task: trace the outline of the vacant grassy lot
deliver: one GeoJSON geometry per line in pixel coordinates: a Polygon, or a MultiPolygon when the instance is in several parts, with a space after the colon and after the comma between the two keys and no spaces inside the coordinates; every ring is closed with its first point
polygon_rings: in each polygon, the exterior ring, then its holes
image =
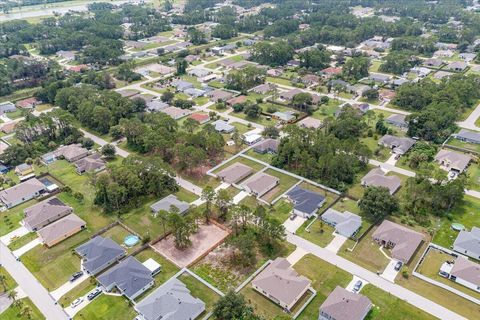
{"type": "Polygon", "coordinates": [[[335,229],[331,226],[325,223],[319,219],[316,219],[314,223],[310,227],[309,232],[305,228],[312,222],[308,220],[297,230],[296,234],[303,238],[312,242],[320,246],[321,247],[325,247],[333,240],[334,236],[333,234],[335,229]]]}
{"type": "Polygon", "coordinates": [[[346,287],[353,277],[350,274],[310,254],[308,254],[293,266],[296,271],[300,274],[303,275],[312,281],[312,287],[317,291],[317,295],[297,319],[308,320],[318,318],[319,308],[328,296],[335,288],[337,286],[346,287]]]}
{"type": "Polygon", "coordinates": [[[41,320],[46,318],[43,315],[38,309],[32,302],[29,298],[19,299],[20,304],[16,305],[12,305],[2,313],[1,312],[0,318],[3,320],[20,320],[18,319],[25,320],[41,320]],[[29,315],[24,314],[24,308],[28,308],[30,311],[29,315]]]}
{"type": "Polygon", "coordinates": [[[123,297],[113,296],[102,294],[78,313],[74,318],[76,320],[111,320],[128,319],[132,319],[137,315],[130,303],[127,299],[123,297]]]}
{"type": "Polygon", "coordinates": [[[206,313],[212,311],[215,303],[221,297],[217,293],[212,290],[189,274],[188,273],[184,273],[177,278],[184,283],[191,292],[192,296],[197,297],[205,303],[206,307],[206,313]]]}
{"type": "Polygon", "coordinates": [[[273,154],[269,153],[262,154],[257,152],[252,149],[249,149],[245,154],[261,161],[268,163],[270,163],[272,159],[274,156],[273,154]]]}

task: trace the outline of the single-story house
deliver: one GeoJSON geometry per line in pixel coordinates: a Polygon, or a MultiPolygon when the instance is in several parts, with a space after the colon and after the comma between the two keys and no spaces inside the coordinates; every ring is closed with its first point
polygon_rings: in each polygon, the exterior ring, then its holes
{"type": "Polygon", "coordinates": [[[272,77],[279,77],[283,74],[283,70],[279,69],[269,69],[266,71],[266,75],[272,77]]]}
{"type": "Polygon", "coordinates": [[[169,107],[170,106],[166,103],[158,99],[154,99],[149,102],[146,103],[146,110],[150,112],[158,112],[169,107]]]}
{"type": "Polygon", "coordinates": [[[293,213],[298,216],[305,218],[311,218],[317,211],[325,202],[326,198],[322,195],[312,191],[303,188],[296,186],[286,194],[286,195],[290,202],[294,204],[293,213]]]}
{"type": "Polygon", "coordinates": [[[11,112],[15,112],[17,110],[15,106],[12,102],[6,101],[8,102],[1,102],[0,105],[0,115],[11,112]]]}
{"type": "Polygon", "coordinates": [[[76,52],[74,51],[70,51],[60,50],[56,52],[56,55],[62,60],[72,61],[76,59],[75,58],[76,52]]]}
{"type": "Polygon", "coordinates": [[[378,187],[383,187],[389,190],[390,194],[394,194],[401,186],[401,180],[398,176],[394,175],[389,176],[385,175],[385,174],[381,168],[374,168],[364,176],[361,180],[361,184],[365,187],[373,186],[378,187]]]}
{"type": "Polygon", "coordinates": [[[236,128],[232,125],[228,124],[228,122],[224,120],[218,120],[211,124],[214,126],[214,127],[216,131],[223,133],[230,133],[234,131],[235,129],[236,128]]]}
{"type": "Polygon", "coordinates": [[[287,66],[292,67],[299,67],[300,65],[301,64],[299,60],[298,60],[292,59],[294,60],[290,60],[287,62],[287,66]]]}
{"type": "Polygon", "coordinates": [[[224,59],[216,63],[219,65],[226,68],[230,67],[231,65],[235,63],[235,61],[229,58],[225,59],[224,59]]]}
{"type": "Polygon", "coordinates": [[[186,61],[190,63],[195,61],[200,60],[200,56],[196,55],[195,55],[189,54],[191,55],[187,55],[185,58],[186,61]]]}
{"type": "Polygon", "coordinates": [[[372,87],[368,85],[358,83],[354,85],[349,88],[350,92],[356,95],[357,96],[363,96],[365,92],[366,92],[371,89],[372,89],[372,87]]]}
{"type": "Polygon", "coordinates": [[[243,60],[241,61],[237,61],[229,65],[228,67],[233,70],[238,70],[246,68],[248,66],[252,66],[256,64],[254,63],[249,61],[243,60]]]}
{"type": "Polygon", "coordinates": [[[415,143],[416,141],[413,139],[406,137],[398,137],[390,135],[386,134],[388,135],[384,135],[379,141],[378,144],[383,146],[392,150],[393,153],[401,155],[405,154],[415,143]]]}
{"type": "Polygon", "coordinates": [[[396,94],[395,91],[387,89],[383,89],[379,90],[379,97],[382,101],[389,102],[394,98],[395,98],[396,94]]]}
{"type": "Polygon", "coordinates": [[[473,61],[476,57],[477,56],[476,53],[471,53],[463,52],[465,53],[461,53],[460,52],[459,57],[462,59],[467,62],[469,62],[473,61]]]}
{"type": "Polygon", "coordinates": [[[470,155],[465,154],[451,150],[443,149],[437,153],[435,157],[435,161],[439,162],[440,168],[448,172],[453,171],[457,173],[461,173],[466,170],[472,158],[470,155]]]}
{"type": "Polygon", "coordinates": [[[47,247],[51,247],[66,239],[82,230],[86,227],[86,222],[80,218],[76,215],[72,213],[52,223],[41,229],[37,232],[41,240],[47,247]]]}
{"type": "Polygon", "coordinates": [[[460,256],[452,263],[449,261],[444,262],[441,267],[439,273],[440,275],[477,292],[480,292],[480,264],[469,260],[461,256],[460,256]]]}
{"type": "Polygon", "coordinates": [[[396,78],[398,79],[393,79],[391,82],[392,86],[395,87],[399,87],[404,84],[411,82],[407,79],[403,78],[396,78]]]}
{"type": "Polygon", "coordinates": [[[119,261],[126,255],[125,249],[109,238],[104,238],[100,236],[97,236],[76,248],[75,252],[83,259],[82,264],[83,268],[88,274],[95,275],[101,272],[110,266],[119,261]]]}
{"type": "Polygon", "coordinates": [[[461,129],[459,133],[454,135],[455,138],[459,140],[471,143],[480,144],[480,133],[473,131],[472,131],[465,129],[461,129]]]}
{"type": "Polygon", "coordinates": [[[190,118],[196,121],[200,124],[204,124],[210,121],[210,116],[207,114],[199,113],[195,113],[188,116],[188,118],[190,118]]]}
{"type": "Polygon", "coordinates": [[[305,277],[297,273],[291,266],[287,259],[278,257],[272,262],[253,279],[252,283],[252,287],[261,294],[265,296],[281,307],[287,310],[291,310],[295,305],[311,287],[311,281],[305,277]]]}
{"type": "Polygon", "coordinates": [[[193,76],[199,78],[205,77],[206,76],[212,73],[212,71],[210,70],[205,69],[201,68],[194,68],[190,70],[187,71],[188,75],[193,76]]]}
{"type": "Polygon", "coordinates": [[[237,104],[241,104],[246,102],[247,101],[247,97],[243,95],[238,95],[240,96],[233,97],[226,101],[226,105],[231,107],[237,104]]]}
{"type": "Polygon", "coordinates": [[[465,70],[468,66],[469,65],[465,62],[461,61],[455,61],[453,62],[452,62],[445,67],[447,69],[453,71],[461,72],[465,70]]]}
{"type": "Polygon", "coordinates": [[[277,119],[284,123],[290,123],[296,120],[295,112],[291,111],[276,111],[276,112],[272,114],[272,118],[277,119]]]}
{"type": "Polygon", "coordinates": [[[37,231],[50,224],[72,213],[73,212],[73,208],[65,204],[59,199],[56,197],[52,197],[38,203],[23,210],[24,214],[24,220],[23,218],[24,226],[30,231],[37,231]]]}
{"type": "Polygon", "coordinates": [[[74,162],[79,160],[87,156],[89,152],[87,149],[82,147],[81,144],[71,144],[69,145],[61,146],[54,151],[55,156],[58,160],[58,158],[63,158],[68,161],[70,162],[74,162]]]}
{"type": "Polygon", "coordinates": [[[258,142],[262,139],[262,136],[260,134],[254,133],[248,133],[248,132],[243,135],[243,141],[248,145],[252,145],[258,142]]]}
{"type": "Polygon", "coordinates": [[[321,215],[321,219],[328,224],[334,227],[337,233],[346,237],[350,237],[354,236],[361,226],[362,222],[362,218],[355,214],[348,211],[341,212],[331,208],[327,210],[321,215]]]}
{"type": "Polygon", "coordinates": [[[277,139],[273,139],[269,138],[265,139],[254,146],[253,149],[256,152],[262,154],[271,153],[277,153],[279,142],[277,139]]]}
{"type": "Polygon", "coordinates": [[[106,167],[106,162],[102,159],[100,154],[99,153],[95,153],[91,155],[86,157],[79,160],[74,163],[76,170],[78,174],[82,174],[86,172],[97,172],[105,169],[106,167]]]}
{"type": "Polygon", "coordinates": [[[464,230],[460,231],[453,245],[453,248],[455,251],[467,256],[471,257],[477,260],[480,260],[480,228],[474,227],[469,231],[464,230]]]}
{"type": "Polygon", "coordinates": [[[380,226],[373,232],[372,237],[374,241],[375,241],[380,245],[391,249],[391,254],[392,258],[407,264],[423,240],[424,235],[396,223],[386,220],[384,220],[380,226]]]}
{"type": "Polygon", "coordinates": [[[307,74],[301,78],[301,82],[306,86],[318,85],[320,82],[320,77],[316,75],[311,74],[307,74]]]}
{"type": "Polygon", "coordinates": [[[293,99],[297,94],[302,93],[303,93],[303,91],[299,89],[290,89],[292,90],[285,91],[280,93],[279,97],[284,100],[288,100],[289,101],[293,100],[293,99]]]}
{"type": "Polygon", "coordinates": [[[267,83],[256,86],[250,90],[252,91],[259,94],[266,94],[270,92],[276,91],[277,89],[276,85],[268,83],[267,83]]]}
{"type": "Polygon", "coordinates": [[[142,320],[157,320],[161,319],[170,320],[178,319],[193,320],[200,316],[205,310],[205,303],[201,300],[191,295],[190,291],[185,284],[176,278],[173,277],[135,305],[135,309],[139,314],[142,320]]]}
{"type": "Polygon", "coordinates": [[[300,127],[304,128],[317,129],[322,127],[323,126],[323,122],[321,120],[311,117],[305,117],[305,118],[298,122],[297,125],[300,127]]]}
{"type": "Polygon", "coordinates": [[[46,186],[36,178],[32,178],[7,189],[0,191],[0,199],[4,204],[7,208],[11,208],[15,206],[37,197],[46,192],[46,186]]]}
{"type": "Polygon", "coordinates": [[[191,113],[192,112],[187,109],[182,109],[177,107],[171,106],[159,111],[168,115],[174,119],[175,120],[181,119],[191,113]]]}
{"type": "Polygon", "coordinates": [[[226,101],[231,98],[234,94],[231,92],[218,89],[217,89],[207,93],[207,95],[210,99],[211,101],[216,102],[222,101],[226,101]]]}
{"type": "Polygon", "coordinates": [[[254,172],[252,168],[246,165],[239,162],[237,162],[219,172],[217,175],[222,181],[232,184],[236,183],[244,179],[250,175],[254,172]]]}
{"type": "Polygon", "coordinates": [[[15,128],[16,128],[17,122],[12,122],[14,121],[2,124],[0,129],[3,133],[7,134],[11,134],[10,133],[14,132],[15,128]]]}
{"type": "Polygon", "coordinates": [[[447,77],[449,77],[453,74],[450,72],[443,71],[439,71],[437,72],[432,76],[436,79],[440,80],[447,77]]]}
{"type": "Polygon", "coordinates": [[[433,70],[425,67],[414,66],[416,67],[411,68],[410,71],[414,73],[420,77],[421,78],[423,78],[429,75],[432,71],[433,70]]]}
{"type": "Polygon", "coordinates": [[[170,212],[172,211],[172,207],[174,207],[178,209],[178,213],[182,215],[186,213],[188,210],[190,206],[187,202],[179,200],[176,196],[171,194],[156,202],[150,206],[151,209],[155,217],[157,215],[159,211],[165,211],[170,212]]]}
{"type": "Polygon", "coordinates": [[[106,291],[110,291],[115,288],[122,294],[132,301],[141,294],[150,288],[154,285],[154,280],[152,276],[151,271],[147,268],[135,258],[130,256],[98,277],[97,278],[98,282],[104,287],[106,291]]]}
{"type": "Polygon", "coordinates": [[[247,192],[251,193],[257,197],[261,197],[268,192],[278,185],[280,180],[278,178],[262,172],[259,172],[253,176],[243,183],[243,186],[247,192]]]}
{"type": "Polygon", "coordinates": [[[364,320],[373,306],[369,298],[361,294],[353,293],[339,286],[337,286],[329,295],[320,307],[319,316],[318,320],[364,320]]]}
{"type": "Polygon", "coordinates": [[[196,98],[204,96],[206,93],[207,92],[201,89],[193,88],[189,88],[185,90],[182,92],[193,98],[196,98]]]}
{"type": "Polygon", "coordinates": [[[408,127],[408,122],[406,122],[406,115],[398,114],[392,114],[385,119],[385,122],[392,125],[403,129],[407,129],[408,127]]]}
{"type": "Polygon", "coordinates": [[[373,81],[383,83],[387,83],[391,80],[391,76],[385,74],[375,73],[370,73],[369,77],[368,78],[373,81]]]}
{"type": "Polygon", "coordinates": [[[42,102],[38,100],[38,99],[34,97],[29,97],[31,98],[24,99],[16,102],[16,106],[19,108],[24,109],[32,109],[34,108],[42,102]]]}
{"type": "Polygon", "coordinates": [[[328,67],[320,71],[322,75],[323,75],[327,78],[330,78],[334,76],[338,75],[342,73],[342,68],[338,67],[328,67]]]}
{"type": "Polygon", "coordinates": [[[23,163],[21,164],[16,166],[15,168],[15,172],[18,176],[23,177],[30,176],[28,175],[34,174],[34,169],[33,165],[25,164],[27,163],[23,163]]]}
{"type": "Polygon", "coordinates": [[[439,59],[432,58],[424,60],[423,65],[433,67],[440,67],[443,63],[443,61],[439,59]]]}
{"type": "Polygon", "coordinates": [[[449,58],[453,56],[454,55],[454,51],[450,50],[438,50],[433,53],[434,58],[435,57],[438,57],[449,58]]]}
{"type": "Polygon", "coordinates": [[[175,80],[170,83],[171,86],[175,87],[177,91],[179,91],[183,92],[187,89],[194,88],[194,87],[193,83],[187,81],[181,80],[175,80]]]}

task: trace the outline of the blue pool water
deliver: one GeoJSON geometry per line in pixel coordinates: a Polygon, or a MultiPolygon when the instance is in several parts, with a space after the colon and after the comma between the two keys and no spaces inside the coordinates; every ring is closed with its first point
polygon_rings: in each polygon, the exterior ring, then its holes
{"type": "Polygon", "coordinates": [[[124,240],[124,244],[129,247],[131,247],[135,245],[139,242],[140,238],[138,236],[134,235],[127,235],[124,240]]]}

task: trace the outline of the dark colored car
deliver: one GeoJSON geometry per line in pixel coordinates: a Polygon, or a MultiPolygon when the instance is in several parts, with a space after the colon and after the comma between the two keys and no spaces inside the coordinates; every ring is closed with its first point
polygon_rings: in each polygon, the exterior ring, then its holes
{"type": "Polygon", "coordinates": [[[78,271],[80,272],[76,272],[73,274],[72,275],[70,279],[70,282],[73,282],[79,278],[84,274],[83,271],[78,271]]]}
{"type": "Polygon", "coordinates": [[[363,284],[361,280],[358,280],[355,284],[353,290],[356,292],[358,292],[362,286],[362,284],[363,284]]]}
{"type": "Polygon", "coordinates": [[[402,266],[402,261],[401,263],[400,261],[396,263],[395,268],[394,266],[395,271],[399,271],[400,270],[402,266]]]}

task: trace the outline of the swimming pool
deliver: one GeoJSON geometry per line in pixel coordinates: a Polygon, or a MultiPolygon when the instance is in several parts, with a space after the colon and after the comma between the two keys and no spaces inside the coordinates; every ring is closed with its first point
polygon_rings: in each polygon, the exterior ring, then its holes
{"type": "Polygon", "coordinates": [[[451,226],[452,229],[456,231],[461,231],[465,229],[465,228],[462,224],[458,223],[452,223],[451,226]]]}
{"type": "Polygon", "coordinates": [[[124,244],[129,247],[132,247],[137,244],[140,240],[140,238],[138,236],[134,235],[127,235],[124,240],[124,244]]]}

